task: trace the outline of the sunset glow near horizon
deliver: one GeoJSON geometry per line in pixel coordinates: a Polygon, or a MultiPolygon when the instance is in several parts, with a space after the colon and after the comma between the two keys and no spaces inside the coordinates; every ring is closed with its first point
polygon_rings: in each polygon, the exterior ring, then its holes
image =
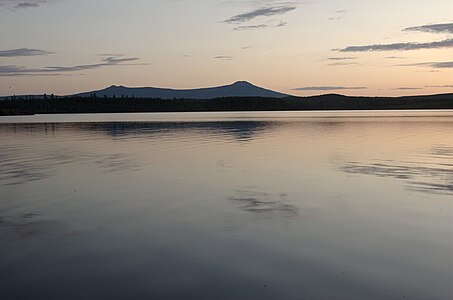
{"type": "Polygon", "coordinates": [[[273,0],[237,1],[215,0],[138,0],[132,1],[108,0],[37,0],[33,1],[0,0],[0,96],[50,93],[64,95],[104,88],[111,85],[166,87],[179,89],[218,86],[242,80],[280,92],[296,95],[312,95],[328,93],[338,93],[350,95],[385,96],[444,93],[453,93],[453,0],[395,0],[391,1],[347,0],[283,1],[273,0]]]}

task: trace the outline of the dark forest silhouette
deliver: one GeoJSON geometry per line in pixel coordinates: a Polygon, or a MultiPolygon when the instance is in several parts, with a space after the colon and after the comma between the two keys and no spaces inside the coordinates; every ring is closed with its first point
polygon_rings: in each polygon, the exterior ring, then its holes
{"type": "Polygon", "coordinates": [[[172,99],[121,97],[99,97],[93,94],[89,97],[70,96],[68,97],[46,96],[9,97],[0,102],[0,115],[37,114],[76,113],[109,113],[132,112],[192,112],[215,111],[283,111],[306,110],[382,110],[405,109],[453,109],[453,94],[399,97],[395,98],[389,97],[354,97],[332,94],[309,97],[266,98],[260,97],[229,97],[210,99],[172,99]]]}

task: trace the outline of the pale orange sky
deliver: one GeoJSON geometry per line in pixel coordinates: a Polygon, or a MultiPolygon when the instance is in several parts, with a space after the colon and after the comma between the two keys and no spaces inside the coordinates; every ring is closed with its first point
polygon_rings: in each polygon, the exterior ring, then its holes
{"type": "Polygon", "coordinates": [[[400,95],[442,93],[453,92],[453,0],[399,0],[389,1],[345,0],[291,1],[263,0],[259,1],[187,0],[126,1],[116,0],[90,1],[86,0],[30,1],[0,0],[0,95],[52,93],[62,95],[103,88],[112,85],[190,88],[223,85],[239,80],[246,80],[260,86],[295,95],[309,95],[335,92],[350,95],[400,95]]]}

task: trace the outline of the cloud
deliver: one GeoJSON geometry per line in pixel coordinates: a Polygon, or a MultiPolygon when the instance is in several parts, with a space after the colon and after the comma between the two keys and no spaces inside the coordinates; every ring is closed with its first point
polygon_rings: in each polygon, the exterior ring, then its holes
{"type": "Polygon", "coordinates": [[[232,29],[236,31],[252,30],[259,29],[276,28],[283,27],[287,25],[287,23],[285,22],[280,22],[277,24],[273,24],[267,23],[269,24],[263,24],[251,25],[239,26],[232,29]]]}
{"type": "Polygon", "coordinates": [[[16,8],[23,8],[38,7],[39,5],[39,3],[33,3],[25,2],[21,2],[16,5],[16,8]]]}
{"type": "Polygon", "coordinates": [[[124,56],[124,54],[114,53],[100,53],[102,54],[98,54],[97,56],[102,57],[120,57],[124,56]]]}
{"type": "Polygon", "coordinates": [[[52,66],[41,68],[29,68],[21,66],[13,65],[0,66],[0,76],[11,76],[9,77],[18,76],[43,76],[56,75],[64,73],[81,71],[92,70],[101,68],[109,66],[127,66],[148,65],[144,63],[129,63],[140,60],[139,58],[133,57],[121,57],[106,57],[102,59],[100,63],[82,65],[70,66],[52,66]]]}
{"type": "Polygon", "coordinates": [[[407,90],[420,90],[424,88],[414,87],[400,87],[395,89],[396,90],[404,91],[407,90]]]}
{"type": "Polygon", "coordinates": [[[336,61],[351,60],[357,59],[357,57],[331,57],[327,59],[329,60],[336,61]]]}
{"type": "Polygon", "coordinates": [[[242,23],[250,21],[258,17],[264,17],[262,16],[268,17],[272,16],[285,14],[296,9],[296,6],[292,5],[288,5],[286,6],[277,6],[264,8],[260,8],[246,13],[236,15],[224,21],[224,23],[242,23]]]}
{"type": "Polygon", "coordinates": [[[345,48],[339,49],[333,49],[333,51],[346,52],[370,52],[393,51],[406,51],[413,50],[430,49],[449,48],[453,48],[453,39],[446,39],[446,40],[424,43],[405,42],[401,43],[385,44],[380,44],[360,46],[349,46],[345,48]]]}
{"type": "Polygon", "coordinates": [[[419,63],[401,64],[396,66],[400,66],[405,67],[416,66],[420,66],[431,67],[436,69],[440,69],[453,68],[453,61],[450,61],[446,62],[427,62],[419,63]]]}
{"type": "MultiPolygon", "coordinates": [[[[453,38],[448,38],[444,40],[423,43],[411,42],[406,42],[387,44],[377,44],[358,46],[349,46],[344,48],[338,49],[334,49],[331,51],[348,52],[372,52],[395,51],[405,51],[426,49],[430,49],[453,48],[453,38]]],[[[408,32],[410,31],[421,32],[442,33],[451,34],[453,33],[453,23],[445,23],[441,24],[432,24],[410,27],[404,28],[403,31],[408,32]]]]}
{"type": "Polygon", "coordinates": [[[249,30],[260,29],[269,28],[269,25],[265,24],[260,24],[256,25],[240,26],[233,28],[233,30],[240,31],[245,30],[249,30]]]}
{"type": "Polygon", "coordinates": [[[328,65],[329,66],[341,66],[356,65],[360,65],[359,63],[355,62],[335,62],[328,65]]]}
{"type": "MultiPolygon", "coordinates": [[[[270,0],[250,0],[245,2],[253,7],[250,11],[240,14],[235,15],[230,18],[223,21],[222,23],[238,25],[232,29],[238,31],[243,31],[263,29],[276,28],[287,26],[287,22],[274,18],[266,22],[261,22],[253,24],[243,24],[249,22],[250,22],[256,19],[268,18],[283,15],[296,9],[302,4],[300,0],[294,1],[270,0]]],[[[230,5],[243,4],[245,1],[223,1],[223,3],[230,5]]]]}
{"type": "Polygon", "coordinates": [[[446,23],[442,24],[432,24],[419,26],[409,27],[402,30],[404,31],[414,31],[423,32],[440,33],[444,33],[453,34],[453,23],[446,23]]]}
{"type": "Polygon", "coordinates": [[[432,85],[430,86],[424,86],[427,88],[453,88],[453,85],[432,85]]]}
{"type": "Polygon", "coordinates": [[[53,2],[55,2],[55,0],[8,0],[0,0],[0,7],[3,7],[14,10],[14,9],[18,9],[35,8],[40,6],[44,4],[49,4],[53,2]]]}
{"type": "Polygon", "coordinates": [[[293,90],[298,91],[329,91],[348,90],[363,90],[368,88],[366,87],[354,87],[336,86],[314,86],[310,87],[302,87],[293,89],[293,90]]]}
{"type": "Polygon", "coordinates": [[[434,68],[453,68],[453,61],[449,62],[436,62],[430,63],[430,66],[434,68]]]}
{"type": "Polygon", "coordinates": [[[358,64],[360,63],[353,61],[357,59],[357,57],[352,57],[352,56],[350,57],[330,57],[326,59],[329,61],[331,61],[331,63],[327,65],[330,66],[341,66],[356,65],[360,65],[358,64]]]}
{"type": "Polygon", "coordinates": [[[332,21],[336,20],[340,20],[345,18],[347,13],[347,11],[345,10],[339,10],[335,12],[335,16],[334,17],[330,17],[328,20],[332,21]]]}
{"type": "Polygon", "coordinates": [[[16,57],[35,56],[40,56],[54,54],[53,52],[46,51],[37,49],[21,48],[17,49],[3,50],[0,51],[0,57],[16,57]]]}
{"type": "Polygon", "coordinates": [[[216,59],[226,61],[232,61],[233,59],[233,57],[232,56],[222,55],[218,55],[220,56],[215,56],[214,59],[216,59]]]}

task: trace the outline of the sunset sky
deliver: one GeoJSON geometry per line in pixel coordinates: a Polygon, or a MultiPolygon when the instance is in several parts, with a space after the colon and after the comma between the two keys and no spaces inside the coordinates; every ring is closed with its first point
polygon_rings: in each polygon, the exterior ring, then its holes
{"type": "Polygon", "coordinates": [[[0,95],[52,93],[62,95],[104,88],[111,85],[193,88],[222,85],[241,80],[281,92],[297,95],[310,95],[328,93],[340,93],[350,95],[403,95],[453,92],[453,0],[318,0],[296,1],[259,0],[251,1],[205,0],[48,0],[0,0],[0,95]]]}

